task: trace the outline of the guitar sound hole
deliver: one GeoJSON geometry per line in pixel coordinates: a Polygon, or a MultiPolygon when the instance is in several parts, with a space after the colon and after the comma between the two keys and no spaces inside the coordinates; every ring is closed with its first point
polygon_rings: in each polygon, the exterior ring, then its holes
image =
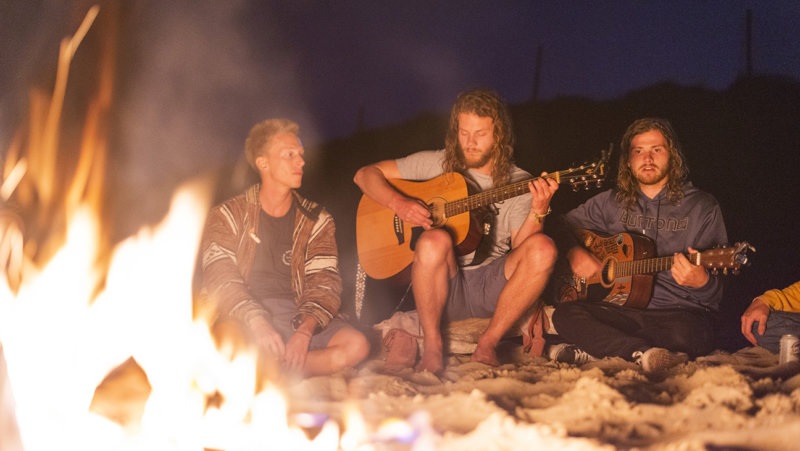
{"type": "Polygon", "coordinates": [[[603,267],[601,273],[603,282],[606,286],[612,284],[615,280],[615,274],[613,262],[609,259],[603,267]]]}

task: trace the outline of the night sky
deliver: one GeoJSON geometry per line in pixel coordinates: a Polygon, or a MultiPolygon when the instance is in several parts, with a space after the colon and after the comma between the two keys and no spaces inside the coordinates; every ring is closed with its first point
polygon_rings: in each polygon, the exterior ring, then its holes
{"type": "MultiPolygon", "coordinates": [[[[119,161],[117,178],[133,190],[143,186],[173,191],[175,184],[199,172],[231,164],[241,158],[244,137],[253,124],[268,117],[284,116],[298,121],[306,148],[351,135],[358,127],[377,128],[398,124],[422,113],[446,114],[459,91],[480,86],[495,89],[513,105],[532,99],[538,52],[541,48],[537,99],[544,101],[570,95],[606,101],[663,81],[724,91],[746,70],[746,11],[752,10],[752,72],[800,79],[800,41],[795,30],[800,22],[800,3],[795,0],[769,1],[459,1],[355,2],[212,0],[137,1],[122,1],[116,106],[115,151],[119,161]]],[[[54,70],[60,39],[74,33],[92,2],[85,0],[0,0],[0,149],[5,149],[27,110],[27,92],[33,81],[41,82],[54,70]]],[[[309,151],[310,164],[318,156],[309,151]]],[[[147,199],[139,207],[148,210],[147,199]]]]}
{"type": "MultiPolygon", "coordinates": [[[[502,0],[493,2],[475,1],[342,2],[294,1],[126,1],[123,61],[129,61],[123,80],[136,95],[121,99],[139,124],[125,134],[132,147],[151,147],[154,128],[169,147],[199,149],[209,159],[239,151],[243,137],[254,122],[269,116],[288,116],[300,121],[308,144],[349,135],[358,125],[360,109],[365,127],[380,127],[406,120],[421,112],[446,112],[459,91],[477,86],[495,89],[511,103],[527,102],[533,95],[537,50],[542,49],[538,96],[541,101],[560,96],[581,96],[604,100],[662,81],[724,89],[746,70],[745,14],[752,9],[754,72],[800,77],[800,43],[795,34],[800,19],[799,1],[590,1],[550,2],[502,0]]],[[[7,142],[12,117],[32,75],[53,64],[60,38],[73,32],[91,1],[7,0],[0,3],[0,107],[0,142],[7,142]]]]}
{"type": "MultiPolygon", "coordinates": [[[[800,22],[800,3],[795,0],[767,1],[493,1],[321,2],[317,1],[193,0],[147,1],[121,1],[114,131],[115,180],[123,193],[149,187],[155,194],[138,199],[130,216],[150,218],[163,213],[164,199],[184,179],[241,160],[244,139],[252,124],[269,117],[289,117],[299,122],[310,165],[320,156],[313,151],[320,144],[349,136],[358,128],[380,128],[399,124],[423,113],[446,114],[459,91],[482,86],[495,90],[514,105],[533,98],[535,73],[539,67],[538,100],[546,101],[567,96],[604,100],[617,99],[632,91],[663,82],[723,91],[746,71],[746,11],[752,10],[752,69],[755,74],[774,74],[800,80],[800,41],[795,30],[800,22]]],[[[27,113],[27,91],[34,82],[48,89],[54,69],[60,40],[74,32],[93,2],[85,0],[0,0],[0,149],[5,149],[27,113]]],[[[101,3],[99,23],[110,10],[111,1],[101,3]]],[[[78,50],[78,57],[92,50],[89,43],[78,50]]],[[[371,155],[363,155],[364,164],[372,161],[371,155]]]]}

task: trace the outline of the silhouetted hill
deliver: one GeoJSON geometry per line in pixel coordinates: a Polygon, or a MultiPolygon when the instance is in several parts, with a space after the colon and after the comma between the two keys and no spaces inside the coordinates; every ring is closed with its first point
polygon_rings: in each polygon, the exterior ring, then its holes
{"type": "MultiPolygon", "coordinates": [[[[714,194],[721,204],[731,242],[748,241],[757,248],[749,268],[729,279],[720,317],[721,346],[732,349],[745,345],[738,333],[738,318],[751,299],[767,289],[784,287],[800,279],[800,240],[794,226],[797,191],[794,185],[800,168],[800,82],[790,79],[764,76],[739,79],[725,91],[717,92],[698,86],[682,86],[666,83],[634,91],[619,99],[602,101],[573,97],[561,97],[545,102],[511,105],[516,137],[516,159],[519,166],[535,174],[567,168],[575,163],[596,159],[604,148],[613,142],[616,155],[622,133],[629,123],[640,117],[657,116],[668,118],[676,128],[690,167],[690,178],[697,186],[714,194]]],[[[327,206],[337,219],[342,271],[345,282],[344,303],[352,302],[355,264],[355,212],[361,193],[351,180],[357,169],[363,165],[384,159],[400,157],[416,150],[443,148],[448,112],[438,114],[426,113],[398,125],[359,132],[349,137],[324,144],[319,151],[320,159],[308,170],[304,190],[327,206]]],[[[573,193],[564,188],[554,198],[553,207],[556,212],[566,212],[597,191],[573,193]]],[[[396,300],[377,300],[393,307],[396,300]]],[[[611,166],[616,169],[616,157],[611,166]]]]}

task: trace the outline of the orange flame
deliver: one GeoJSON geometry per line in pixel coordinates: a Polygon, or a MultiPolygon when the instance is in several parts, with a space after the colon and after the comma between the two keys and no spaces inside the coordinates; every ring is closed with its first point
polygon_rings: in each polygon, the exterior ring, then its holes
{"type": "MultiPolygon", "coordinates": [[[[257,392],[255,353],[248,349],[217,348],[204,318],[192,319],[191,282],[195,256],[210,197],[210,188],[206,182],[189,182],[174,195],[168,216],[157,227],[143,227],[138,234],[119,243],[107,259],[101,211],[106,153],[105,118],[112,103],[113,79],[113,39],[104,39],[98,91],[87,109],[77,165],[65,188],[59,188],[61,147],[59,133],[69,70],[73,56],[100,11],[92,7],[75,35],[61,43],[55,86],[51,97],[35,91],[31,95],[31,110],[25,147],[21,135],[16,136],[3,166],[1,194],[17,206],[13,211],[4,204],[0,224],[0,261],[5,276],[0,283],[0,360],[5,358],[6,380],[13,394],[14,432],[0,424],[0,448],[15,447],[7,432],[18,434],[21,449],[32,450],[79,446],[83,449],[251,449],[255,448],[340,449],[338,424],[329,420],[311,442],[299,428],[289,426],[283,396],[271,385],[257,392]]],[[[366,449],[354,426],[343,449],[366,449]]]]}

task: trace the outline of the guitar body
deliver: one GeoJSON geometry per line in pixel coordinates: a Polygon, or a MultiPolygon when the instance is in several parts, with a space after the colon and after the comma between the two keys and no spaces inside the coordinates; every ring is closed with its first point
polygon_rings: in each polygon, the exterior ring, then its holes
{"type": "MultiPolygon", "coordinates": [[[[655,245],[650,238],[640,235],[621,233],[611,236],[604,236],[585,229],[578,229],[574,233],[582,245],[602,263],[601,271],[587,278],[581,278],[574,274],[569,277],[559,277],[558,295],[560,302],[579,300],[602,301],[635,308],[645,308],[652,297],[655,273],[671,269],[674,256],[655,257],[655,245]]],[[[738,273],[742,266],[749,264],[748,251],[756,251],[748,242],[738,242],[731,246],[723,245],[704,251],[684,254],[691,264],[702,266],[714,274],[738,273]]]]}
{"type": "Polygon", "coordinates": [[[618,275],[617,268],[619,263],[647,259],[655,257],[654,242],[646,236],[622,233],[611,236],[602,236],[591,231],[580,229],[575,232],[579,242],[591,253],[602,262],[602,268],[600,272],[586,279],[574,279],[578,299],[599,300],[629,307],[645,309],[652,295],[654,279],[654,274],[648,274],[618,275]]]}
{"type": "MultiPolygon", "coordinates": [[[[413,227],[397,217],[393,211],[378,204],[365,194],[359,202],[356,221],[357,246],[359,261],[366,274],[375,279],[384,279],[397,274],[412,263],[417,239],[423,231],[422,227],[413,227]]],[[[421,182],[393,179],[389,181],[398,191],[409,197],[419,199],[430,206],[435,227],[444,227],[450,234],[456,246],[456,255],[464,255],[475,250],[481,238],[481,221],[475,211],[462,213],[448,218],[444,211],[444,203],[464,198],[469,195],[468,186],[463,176],[456,173],[447,173],[430,180],[421,182]]]]}
{"type": "MultiPolygon", "coordinates": [[[[433,220],[433,227],[443,228],[451,234],[457,256],[466,255],[477,249],[483,237],[490,232],[489,209],[492,204],[528,193],[531,179],[522,180],[486,190],[471,189],[464,177],[457,173],[445,173],[433,179],[421,182],[398,179],[387,180],[395,189],[407,197],[417,199],[426,204],[433,220]]],[[[424,229],[418,226],[413,227],[402,220],[390,209],[383,207],[368,196],[363,194],[357,210],[356,226],[358,257],[362,268],[367,275],[375,279],[386,279],[406,269],[413,261],[417,241],[424,229]]],[[[610,153],[609,149],[597,162],[547,174],[540,177],[571,185],[573,190],[601,187],[610,153]]],[[[483,254],[480,249],[476,254],[483,254]]]]}

